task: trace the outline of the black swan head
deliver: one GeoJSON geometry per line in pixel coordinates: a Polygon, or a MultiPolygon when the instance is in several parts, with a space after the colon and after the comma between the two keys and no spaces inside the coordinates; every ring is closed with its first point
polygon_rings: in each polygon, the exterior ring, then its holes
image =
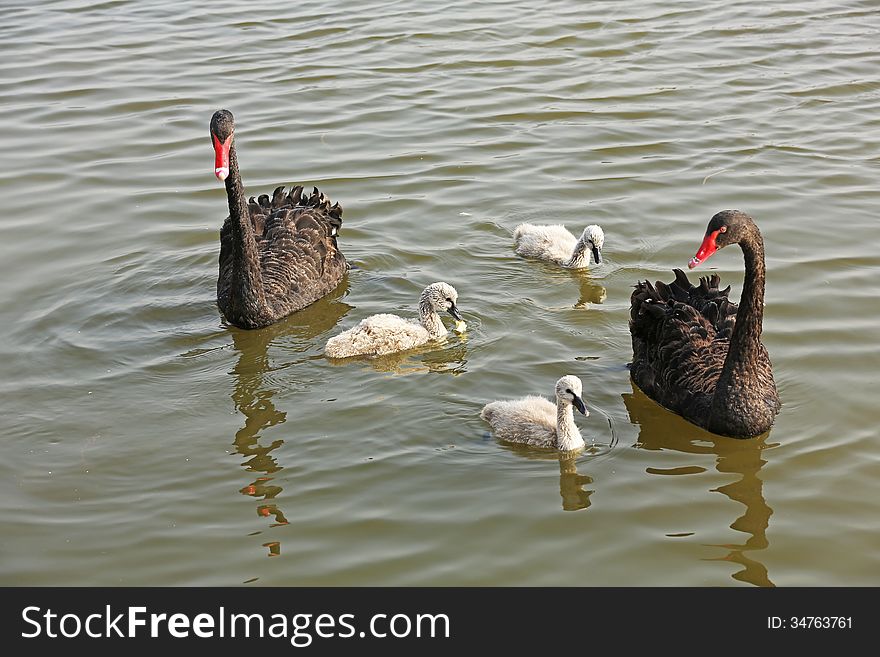
{"type": "Polygon", "coordinates": [[[688,263],[688,267],[692,269],[707,259],[719,249],[729,245],[738,243],[748,236],[755,224],[750,216],[738,210],[724,210],[714,215],[709,222],[703,241],[697,253],[688,263]]]}
{"type": "Polygon", "coordinates": [[[234,119],[232,113],[224,109],[215,112],[210,123],[210,131],[215,153],[215,174],[221,182],[225,180],[229,174],[229,156],[234,130],[234,119]]]}

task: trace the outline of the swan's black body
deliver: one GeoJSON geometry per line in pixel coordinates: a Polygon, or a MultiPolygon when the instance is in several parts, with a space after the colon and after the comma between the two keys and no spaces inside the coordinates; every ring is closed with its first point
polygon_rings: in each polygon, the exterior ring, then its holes
{"type": "Polygon", "coordinates": [[[286,193],[283,186],[276,188],[271,199],[265,195],[245,201],[232,135],[234,128],[232,114],[221,109],[212,116],[211,132],[217,154],[217,176],[224,174],[230,214],[221,228],[217,304],[229,323],[248,329],[267,326],[325,296],[338,286],[347,269],[347,263],[337,244],[337,235],[342,223],[342,208],[338,203],[333,205],[316,187],[311,195],[298,186],[286,193]],[[219,166],[223,154],[227,155],[226,170],[219,166]]]}
{"type": "Polygon", "coordinates": [[[714,433],[741,438],[756,436],[768,431],[781,407],[768,354],[761,341],[765,272],[763,243],[759,230],[749,216],[737,211],[725,211],[714,216],[709,224],[700,254],[739,242],[745,257],[746,275],[739,307],[728,300],[729,287],[720,291],[718,275],[701,278],[699,286],[692,285],[682,270],[675,270],[676,280],[670,284],[642,282],[637,284],[631,298],[631,331],[633,348],[632,379],[649,397],[693,423],[714,433]]]}

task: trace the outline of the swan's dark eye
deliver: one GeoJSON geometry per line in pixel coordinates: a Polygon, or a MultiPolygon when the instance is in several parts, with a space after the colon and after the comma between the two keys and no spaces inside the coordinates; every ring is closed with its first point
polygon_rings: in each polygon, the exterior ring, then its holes
{"type": "Polygon", "coordinates": [[[723,226],[719,229],[721,233],[723,233],[727,232],[727,226],[723,226]]]}
{"type": "Polygon", "coordinates": [[[570,390],[572,389],[566,389],[566,393],[573,395],[574,393],[570,390]]]}
{"type": "Polygon", "coordinates": [[[446,298],[446,301],[450,303],[450,304],[453,303],[451,298],[446,298]]]}

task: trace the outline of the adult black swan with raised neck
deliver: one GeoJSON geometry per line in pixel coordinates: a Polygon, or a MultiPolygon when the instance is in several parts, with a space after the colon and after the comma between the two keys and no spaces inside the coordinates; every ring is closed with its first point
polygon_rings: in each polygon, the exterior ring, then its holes
{"type": "Polygon", "coordinates": [[[713,433],[740,438],[754,437],[769,430],[781,406],[768,353],[761,340],[764,304],[765,274],[764,244],[760,231],[750,216],[738,210],[725,210],[714,215],[709,223],[701,246],[688,267],[695,267],[720,249],[731,244],[740,244],[745,259],[745,277],[739,306],[727,300],[730,288],[719,290],[720,276],[702,277],[698,286],[692,285],[682,270],[674,269],[676,280],[670,284],[638,282],[632,295],[630,328],[633,348],[633,360],[630,366],[631,378],[638,387],[656,402],[713,433]]]}
{"type": "Polygon", "coordinates": [[[338,202],[334,205],[315,187],[312,193],[304,192],[301,186],[292,187],[287,194],[282,185],[274,190],[271,198],[265,194],[245,200],[233,139],[235,126],[232,113],[225,109],[214,112],[210,124],[210,133],[215,152],[215,176],[225,183],[228,200],[229,214],[220,231],[219,275],[217,285],[217,303],[224,316],[231,324],[248,329],[265,327],[325,296],[338,286],[349,266],[337,246],[337,235],[342,223],[342,209],[338,202]]]}

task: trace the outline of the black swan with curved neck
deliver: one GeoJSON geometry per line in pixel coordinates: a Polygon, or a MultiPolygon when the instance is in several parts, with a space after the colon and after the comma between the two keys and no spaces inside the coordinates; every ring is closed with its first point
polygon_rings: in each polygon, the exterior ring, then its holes
{"type": "Polygon", "coordinates": [[[342,207],[337,203],[332,207],[329,200],[315,188],[311,195],[298,185],[285,194],[283,186],[276,188],[271,198],[266,194],[245,201],[233,139],[234,119],[229,110],[219,110],[211,118],[210,131],[215,153],[215,176],[226,184],[229,214],[220,232],[219,276],[217,286],[217,303],[225,318],[236,326],[249,329],[267,326],[325,296],[338,286],[348,267],[343,254],[338,250],[337,235],[342,223],[342,207]]]}
{"type": "Polygon", "coordinates": [[[717,434],[740,438],[753,437],[768,431],[781,407],[768,354],[761,341],[765,283],[764,245],[760,232],[751,217],[741,211],[727,210],[718,213],[710,220],[701,247],[689,264],[691,269],[720,249],[731,244],[740,244],[745,260],[745,278],[739,306],[728,301],[729,287],[720,291],[718,275],[701,278],[699,286],[693,286],[682,270],[674,269],[676,280],[670,284],[638,282],[632,295],[630,328],[634,353],[630,369],[632,379],[649,397],[693,423],[717,434]]]}

